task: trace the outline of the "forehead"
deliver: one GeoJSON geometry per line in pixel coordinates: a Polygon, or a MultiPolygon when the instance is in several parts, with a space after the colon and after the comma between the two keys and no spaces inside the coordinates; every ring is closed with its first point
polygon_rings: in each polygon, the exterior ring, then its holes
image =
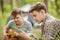
{"type": "Polygon", "coordinates": [[[33,15],[37,15],[39,12],[40,11],[36,11],[36,10],[32,12],[33,15]]]}
{"type": "Polygon", "coordinates": [[[11,16],[14,17],[21,17],[21,15],[19,14],[14,15],[16,16],[11,16]]]}

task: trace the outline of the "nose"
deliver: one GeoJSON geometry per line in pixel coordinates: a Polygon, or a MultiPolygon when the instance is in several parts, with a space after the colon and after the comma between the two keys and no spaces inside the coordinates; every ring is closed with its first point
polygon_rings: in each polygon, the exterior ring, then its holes
{"type": "Polygon", "coordinates": [[[17,21],[17,19],[14,19],[14,21],[17,21]]]}

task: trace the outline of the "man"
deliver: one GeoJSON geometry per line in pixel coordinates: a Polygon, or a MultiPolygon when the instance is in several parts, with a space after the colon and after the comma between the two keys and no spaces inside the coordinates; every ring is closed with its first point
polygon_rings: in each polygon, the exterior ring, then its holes
{"type": "Polygon", "coordinates": [[[7,31],[10,29],[15,30],[14,34],[10,36],[15,37],[17,37],[17,40],[29,40],[29,36],[31,35],[32,29],[32,25],[28,22],[24,21],[21,14],[23,13],[17,8],[18,9],[14,9],[11,14],[12,15],[12,19],[14,20],[9,21],[6,27],[6,35],[9,35],[7,31]]]}
{"type": "Polygon", "coordinates": [[[36,22],[41,23],[42,33],[42,38],[40,39],[45,40],[55,40],[57,32],[59,32],[60,30],[60,21],[57,19],[53,17],[48,14],[47,9],[45,4],[41,2],[38,3],[34,4],[36,5],[33,5],[30,11],[31,14],[32,12],[33,18],[34,18],[36,22]]]}
{"type": "MultiPolygon", "coordinates": [[[[27,17],[29,11],[31,7],[31,4],[27,4],[23,6],[18,9],[21,10],[23,15],[23,19],[26,20],[28,19],[28,15],[27,17]]],[[[12,16],[10,15],[7,20],[7,24],[11,19],[12,21],[12,16]]]]}
{"type": "MultiPolygon", "coordinates": [[[[23,19],[28,22],[29,22],[34,26],[36,27],[38,25],[35,21],[32,16],[29,12],[29,10],[30,10],[32,5],[31,4],[27,4],[23,6],[18,9],[22,11],[23,19]]],[[[9,16],[8,20],[7,18],[7,24],[11,19],[12,21],[12,16],[9,16]]]]}

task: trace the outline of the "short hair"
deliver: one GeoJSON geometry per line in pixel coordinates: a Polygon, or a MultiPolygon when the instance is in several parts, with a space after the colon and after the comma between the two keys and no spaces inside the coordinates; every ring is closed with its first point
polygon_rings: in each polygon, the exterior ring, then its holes
{"type": "Polygon", "coordinates": [[[47,13],[47,9],[46,5],[42,2],[39,2],[37,3],[31,7],[31,10],[29,11],[30,13],[34,11],[34,10],[39,11],[42,9],[45,10],[46,14],[47,13]]]}
{"type": "Polygon", "coordinates": [[[17,7],[15,10],[14,8],[11,14],[12,16],[16,17],[17,14],[20,14],[21,16],[21,9],[20,11],[17,7]]]}

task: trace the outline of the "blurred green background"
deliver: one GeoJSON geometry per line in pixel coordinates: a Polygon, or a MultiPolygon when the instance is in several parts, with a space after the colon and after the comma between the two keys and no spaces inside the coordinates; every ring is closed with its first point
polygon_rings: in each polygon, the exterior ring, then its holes
{"type": "MultiPolygon", "coordinates": [[[[5,26],[8,16],[10,16],[10,14],[12,10],[13,9],[17,7],[20,7],[26,4],[33,4],[37,2],[44,2],[46,4],[48,11],[49,14],[59,19],[60,19],[60,0],[0,0],[0,40],[3,40],[3,27],[5,26]]],[[[36,34],[36,35],[39,39],[40,35],[39,31],[40,32],[39,30],[41,30],[37,28],[33,28],[33,33],[36,34]]],[[[58,40],[60,40],[60,36],[58,34],[56,38],[58,40]]],[[[60,34],[60,33],[59,32],[59,34],[60,34]]]]}

